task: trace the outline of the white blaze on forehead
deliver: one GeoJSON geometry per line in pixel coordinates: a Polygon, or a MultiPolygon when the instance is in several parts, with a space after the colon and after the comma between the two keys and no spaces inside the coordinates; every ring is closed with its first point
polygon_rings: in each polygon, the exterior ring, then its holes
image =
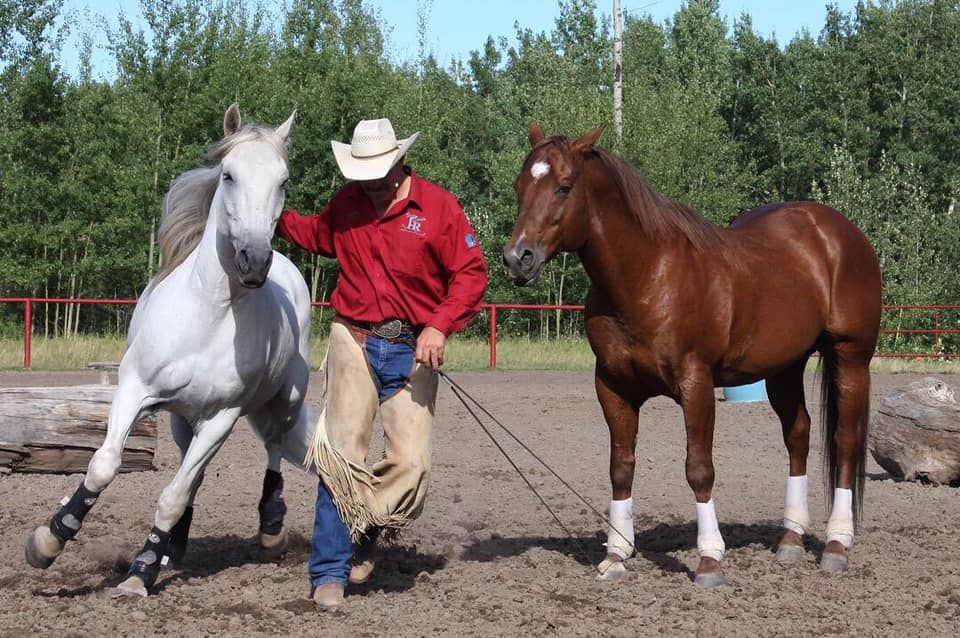
{"type": "Polygon", "coordinates": [[[543,161],[538,161],[533,164],[530,171],[531,175],[536,182],[550,171],[550,166],[547,162],[543,161]]]}

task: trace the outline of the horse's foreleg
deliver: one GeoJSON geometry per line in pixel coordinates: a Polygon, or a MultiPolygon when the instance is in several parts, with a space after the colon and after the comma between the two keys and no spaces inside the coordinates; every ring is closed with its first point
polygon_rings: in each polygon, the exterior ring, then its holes
{"type": "Polygon", "coordinates": [[[806,356],[793,366],[766,381],[767,392],[772,407],[781,421],[783,438],[789,454],[789,473],[786,480],[783,536],[780,541],[775,559],[780,562],[789,562],[803,558],[804,552],[802,537],[810,523],[807,496],[807,462],[809,447],[810,417],[805,406],[803,383],[803,373],[807,361],[806,356]]]}
{"type": "Polygon", "coordinates": [[[684,416],[687,440],[686,459],[686,478],[695,495],[698,530],[697,543],[701,560],[695,573],[695,584],[706,587],[721,586],[724,582],[720,564],[725,551],[725,544],[719,530],[712,493],[715,476],[712,455],[715,408],[714,388],[709,370],[694,376],[689,376],[681,382],[680,400],[684,416]]]}
{"type": "Polygon", "coordinates": [[[199,422],[195,427],[195,433],[175,477],[163,490],[158,501],[154,525],[143,548],[131,564],[127,579],[116,588],[119,595],[133,594],[146,596],[148,588],[153,586],[159,574],[162,558],[168,551],[171,530],[184,513],[192,495],[199,483],[204,469],[225,441],[239,416],[239,407],[223,411],[208,420],[199,422]]]}
{"type": "Polygon", "coordinates": [[[91,459],[84,479],[71,497],[64,500],[48,526],[41,526],[35,529],[28,538],[25,550],[26,561],[32,566],[45,569],[50,566],[62,551],[67,541],[73,539],[79,531],[86,515],[95,503],[99,495],[116,476],[121,465],[123,446],[131,429],[145,408],[145,391],[139,383],[123,379],[111,404],[106,436],[104,442],[91,459]]]}
{"type": "Polygon", "coordinates": [[[611,441],[610,464],[609,469],[612,487],[612,499],[610,505],[608,538],[606,543],[607,555],[599,567],[599,578],[607,580],[619,580],[627,574],[622,562],[635,552],[632,488],[635,468],[635,451],[640,401],[629,401],[614,389],[609,381],[598,371],[595,378],[596,392],[610,432],[611,441]]]}

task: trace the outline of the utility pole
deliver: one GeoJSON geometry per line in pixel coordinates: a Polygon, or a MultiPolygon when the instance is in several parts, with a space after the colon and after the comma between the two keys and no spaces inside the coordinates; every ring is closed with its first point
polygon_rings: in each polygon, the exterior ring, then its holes
{"type": "Polygon", "coordinates": [[[614,0],[613,4],[614,34],[614,63],[613,94],[614,126],[617,144],[620,144],[622,137],[622,28],[622,17],[621,4],[620,0],[614,0]]]}

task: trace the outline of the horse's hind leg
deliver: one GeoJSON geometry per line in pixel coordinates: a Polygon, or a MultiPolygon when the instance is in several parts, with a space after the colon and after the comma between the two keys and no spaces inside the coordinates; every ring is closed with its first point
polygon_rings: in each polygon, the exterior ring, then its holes
{"type": "Polygon", "coordinates": [[[62,551],[67,541],[73,539],[80,530],[85,516],[95,503],[99,495],[117,475],[121,464],[123,447],[129,433],[145,408],[146,393],[139,381],[131,381],[127,377],[122,379],[111,404],[105,441],[91,459],[84,479],[71,497],[65,500],[53,516],[49,525],[36,528],[28,538],[25,550],[26,561],[32,566],[45,569],[50,566],[62,551]]]}
{"type": "Polygon", "coordinates": [[[635,468],[635,453],[639,408],[642,401],[630,401],[617,391],[598,368],[595,378],[596,392],[610,432],[611,441],[609,470],[612,487],[612,499],[610,505],[609,519],[610,527],[606,544],[607,555],[599,567],[599,578],[614,581],[621,579],[627,574],[622,561],[634,554],[634,526],[632,488],[635,468]]]}
{"type": "Polygon", "coordinates": [[[804,357],[791,367],[766,380],[767,393],[772,407],[781,421],[783,437],[789,456],[789,472],[786,481],[784,517],[784,530],[776,555],[776,561],[788,562],[804,558],[804,553],[802,537],[810,523],[807,499],[807,462],[809,447],[810,417],[805,405],[803,376],[808,357],[804,357]]]}
{"type": "MultiPolygon", "coordinates": [[[[184,512],[170,532],[170,539],[167,554],[174,564],[179,563],[185,555],[189,539],[189,533],[194,512],[193,505],[196,494],[203,480],[203,471],[200,475],[190,495],[184,512]]],[[[182,463],[193,437],[193,429],[186,419],[178,415],[171,413],[170,418],[171,431],[175,442],[180,451],[182,463]]]]}
{"type": "Polygon", "coordinates": [[[869,363],[873,348],[856,346],[853,342],[841,342],[825,355],[824,369],[825,411],[825,425],[824,430],[829,486],[833,488],[833,504],[826,532],[827,543],[821,558],[821,571],[831,574],[841,573],[847,569],[849,549],[853,546],[855,523],[859,512],[864,484],[870,384],[869,363]]]}
{"type": "Polygon", "coordinates": [[[284,440],[290,433],[279,427],[271,409],[265,408],[248,415],[248,421],[263,441],[267,454],[267,467],[264,477],[261,498],[258,504],[259,522],[258,538],[263,558],[270,560],[282,558],[287,546],[287,534],[283,524],[286,510],[283,494],[283,481],[281,466],[284,440]]]}
{"type": "Polygon", "coordinates": [[[171,530],[184,513],[187,505],[200,480],[204,469],[225,441],[239,416],[239,407],[223,411],[207,420],[198,422],[195,427],[195,433],[175,477],[164,489],[159,497],[154,525],[143,548],[131,564],[127,579],[116,588],[119,595],[147,595],[147,588],[152,587],[158,577],[161,565],[160,560],[168,551],[171,530]]]}

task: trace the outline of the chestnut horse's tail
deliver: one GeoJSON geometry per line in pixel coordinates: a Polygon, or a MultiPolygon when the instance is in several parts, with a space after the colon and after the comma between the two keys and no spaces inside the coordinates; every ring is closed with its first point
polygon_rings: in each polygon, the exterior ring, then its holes
{"type": "MultiPolygon", "coordinates": [[[[839,476],[839,464],[837,438],[840,425],[839,412],[838,359],[836,352],[830,347],[820,348],[821,396],[821,420],[824,485],[829,508],[832,508],[835,490],[839,476]]],[[[861,520],[864,488],[866,475],[867,439],[869,420],[869,387],[864,393],[864,403],[857,416],[857,422],[845,424],[845,427],[856,427],[857,442],[854,478],[852,487],[853,501],[852,505],[854,524],[858,527],[861,520]]]]}

